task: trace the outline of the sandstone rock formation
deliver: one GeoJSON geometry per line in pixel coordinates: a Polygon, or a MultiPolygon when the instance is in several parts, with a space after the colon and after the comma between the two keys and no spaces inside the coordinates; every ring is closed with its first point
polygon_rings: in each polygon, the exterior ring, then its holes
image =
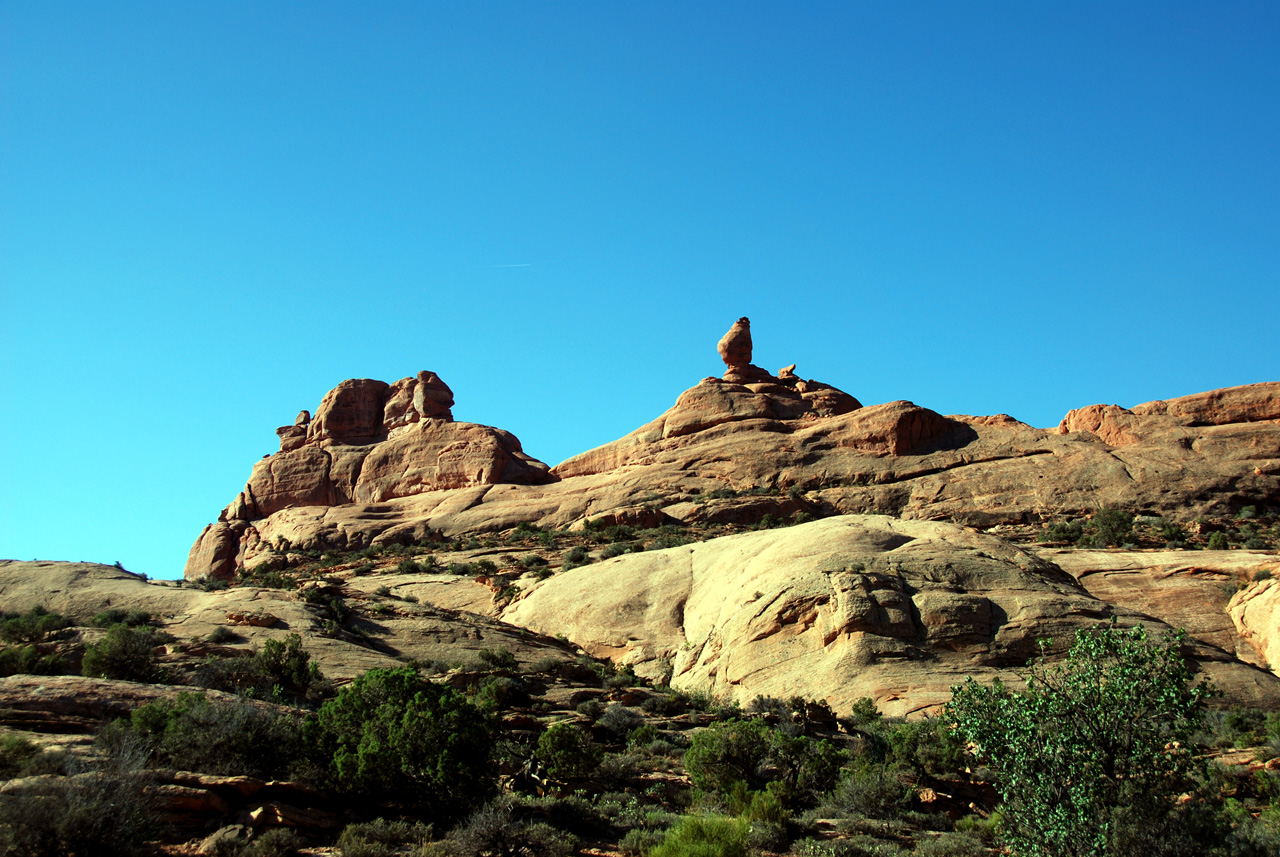
{"type": "Polygon", "coordinates": [[[497,428],[453,421],[451,409],[454,401],[452,391],[433,373],[424,371],[390,385],[371,379],[345,380],[325,395],[313,419],[304,409],[292,425],[279,428],[280,450],[255,464],[246,486],[219,516],[219,521],[206,527],[192,547],[184,573],[185,578],[229,578],[257,538],[253,522],[290,508],[339,506],[355,503],[375,503],[432,491],[502,483],[535,484],[553,480],[545,464],[525,455],[516,436],[497,428]]]}
{"type": "Polygon", "coordinates": [[[498,429],[447,421],[453,394],[430,372],[383,387],[377,382],[343,382],[311,420],[301,417],[279,453],[257,463],[245,489],[197,539],[188,562],[187,577],[228,575],[236,566],[252,566],[270,545],[349,548],[387,542],[419,540],[432,531],[451,536],[503,530],[524,521],[561,528],[610,515],[649,522],[756,522],[766,515],[873,513],[986,527],[1057,520],[1112,506],[1186,521],[1280,499],[1280,383],[1256,384],[1137,406],[1096,405],[1070,412],[1057,429],[1036,429],[1009,416],[945,416],[905,400],[864,407],[852,396],[823,384],[798,378],[790,365],[774,376],[754,365],[749,320],[739,319],[719,344],[726,375],[705,380],[681,394],[670,410],[619,440],[569,458],[550,471],[522,453],[516,438],[498,429]],[[776,492],[774,497],[707,499],[747,490],[776,492]],[[358,444],[376,430],[383,440],[358,444]]]}
{"type": "MultiPolygon", "coordinates": [[[[621,557],[556,575],[537,585],[502,614],[504,620],[545,633],[564,633],[590,653],[633,665],[638,673],[669,680],[676,686],[706,689],[747,702],[759,693],[783,698],[795,694],[825,699],[837,710],[847,710],[859,697],[870,696],[888,714],[906,714],[946,702],[951,687],[970,675],[1016,680],[1011,671],[1036,655],[1038,639],[1052,638],[1054,651],[1064,651],[1077,631],[1116,616],[1126,624],[1139,621],[1167,631],[1163,623],[1098,600],[1056,566],[1004,542],[950,524],[906,521],[880,516],[844,516],[788,528],[726,537],[699,544],[621,557]]],[[[1193,649],[1200,668],[1235,699],[1268,706],[1280,705],[1280,678],[1201,645],[1193,649]]]]}
{"type": "MultiPolygon", "coordinates": [[[[1255,582],[1232,596],[1228,610],[1241,636],[1248,640],[1266,666],[1274,672],[1280,673],[1280,579],[1269,578],[1255,582]]],[[[1270,571],[1280,572],[1280,564],[1276,564],[1270,571]]]]}

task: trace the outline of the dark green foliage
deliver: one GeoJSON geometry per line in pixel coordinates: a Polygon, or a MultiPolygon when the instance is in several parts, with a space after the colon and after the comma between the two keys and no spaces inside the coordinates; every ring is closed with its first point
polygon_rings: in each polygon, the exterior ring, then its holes
{"type": "Polygon", "coordinates": [[[226,625],[219,625],[214,628],[212,632],[208,635],[207,640],[210,644],[220,645],[233,643],[242,639],[239,634],[226,625]]]}
{"type": "Polygon", "coordinates": [[[310,655],[303,649],[300,635],[291,632],[283,641],[272,639],[266,641],[261,649],[248,658],[210,658],[197,670],[194,682],[201,687],[251,695],[256,698],[275,701],[315,702],[329,689],[317,665],[310,661],[310,655]]]}
{"type": "Polygon", "coordinates": [[[71,623],[66,617],[51,612],[41,606],[37,606],[22,614],[0,613],[0,640],[6,642],[32,644],[42,643],[62,636],[59,632],[69,627],[71,623]]]}
{"type": "Polygon", "coordinates": [[[880,819],[897,817],[909,808],[913,791],[907,783],[908,770],[898,762],[878,763],[868,759],[860,759],[852,768],[846,771],[838,786],[821,804],[823,813],[836,817],[866,817],[880,819]]]}
{"type": "Polygon", "coordinates": [[[1210,535],[1207,544],[1208,549],[1213,550],[1225,550],[1229,548],[1229,542],[1225,533],[1221,532],[1215,532],[1210,535]]]}
{"type": "Polygon", "coordinates": [[[568,570],[588,564],[592,561],[586,548],[581,546],[575,546],[563,554],[562,559],[562,570],[568,570]]]}
{"type": "Polygon", "coordinates": [[[34,758],[40,755],[42,751],[39,746],[24,738],[13,735],[6,735],[0,738],[0,779],[7,779],[20,776],[24,776],[28,766],[34,758]]]}
{"type": "Polygon", "coordinates": [[[297,771],[305,755],[301,720],[247,700],[213,701],[199,694],[184,693],[171,700],[158,700],[136,709],[127,721],[118,721],[104,729],[98,743],[110,749],[127,746],[134,741],[145,750],[152,761],[159,766],[214,774],[283,779],[297,771]]]}
{"type": "Polygon", "coordinates": [[[1122,630],[1113,624],[1096,630],[1079,632],[1067,659],[1055,667],[1039,662],[1030,670],[1026,692],[1014,692],[1001,685],[981,686],[971,679],[956,689],[946,711],[961,737],[972,745],[977,759],[995,771],[1004,800],[1005,837],[1016,853],[1078,855],[1123,854],[1115,834],[1122,826],[1156,828],[1165,823],[1173,810],[1172,799],[1187,787],[1194,762],[1184,745],[1196,727],[1208,688],[1191,684],[1191,675],[1179,651],[1181,636],[1151,642],[1142,626],[1122,630]]]}
{"type": "Polygon", "coordinates": [[[510,650],[504,647],[495,648],[481,648],[478,654],[479,659],[488,666],[494,669],[502,669],[513,670],[517,668],[518,664],[516,657],[510,650]]]}
{"type": "Polygon", "coordinates": [[[1092,543],[1094,547],[1113,546],[1121,546],[1128,542],[1132,541],[1134,516],[1130,513],[1117,509],[1101,509],[1095,513],[1088,529],[1092,530],[1092,543]]]}
{"type": "Polygon", "coordinates": [[[0,646],[0,677],[19,674],[40,675],[57,675],[67,672],[68,667],[62,658],[55,654],[43,654],[35,645],[0,646]]]}
{"type": "Polygon", "coordinates": [[[139,610],[128,610],[121,608],[111,608],[93,615],[90,623],[93,627],[108,628],[118,624],[122,624],[132,627],[144,626],[150,623],[152,617],[148,612],[139,610]]]}
{"type": "Polygon", "coordinates": [[[758,720],[735,720],[714,724],[694,735],[691,746],[683,760],[694,786],[726,795],[740,782],[753,791],[763,790],[772,783],[779,796],[788,807],[810,806],[820,794],[830,790],[837,782],[845,754],[825,741],[787,735],[758,720]]]}
{"type": "Polygon", "coordinates": [[[602,751],[585,731],[572,724],[561,722],[552,725],[539,737],[536,754],[553,777],[560,779],[576,778],[590,776],[599,767],[602,757],[602,751]]]}
{"type": "Polygon", "coordinates": [[[161,683],[169,680],[168,672],[159,665],[155,648],[161,644],[161,637],[148,627],[130,627],[124,624],[117,624],[110,628],[103,639],[87,646],[82,663],[82,672],[84,676],[152,683],[161,683]]]}
{"type": "Polygon", "coordinates": [[[507,707],[529,704],[531,700],[527,689],[520,680],[505,676],[491,676],[484,681],[475,696],[474,702],[477,707],[486,712],[495,712],[507,707]]]}
{"type": "Polygon", "coordinates": [[[452,821],[473,808],[495,791],[495,773],[488,757],[492,739],[487,718],[455,690],[424,680],[415,670],[405,668],[394,670],[374,669],[362,675],[321,708],[308,725],[308,733],[326,764],[329,781],[339,790],[357,799],[412,808],[434,821],[452,821]]]}

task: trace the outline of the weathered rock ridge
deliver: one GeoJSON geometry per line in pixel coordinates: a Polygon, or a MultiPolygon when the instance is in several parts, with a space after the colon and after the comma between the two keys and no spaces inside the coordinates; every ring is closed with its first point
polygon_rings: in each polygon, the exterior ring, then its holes
{"type": "Polygon", "coordinates": [[[1096,405],[1071,411],[1056,429],[1037,429],[1008,416],[946,416],[904,400],[864,407],[850,394],[797,376],[792,365],[773,375],[754,365],[749,321],[741,318],[718,344],[727,371],[682,392],[671,409],[621,439],[570,458],[551,470],[523,453],[515,436],[496,428],[451,422],[452,392],[430,372],[389,385],[366,380],[344,382],[328,394],[313,419],[304,411],[294,425],[281,428],[282,450],[257,463],[245,489],[197,539],[187,564],[186,577],[227,576],[238,566],[252,566],[270,545],[344,549],[422,539],[430,531],[450,536],[499,531],[525,521],[560,528],[587,521],[653,526],[663,523],[752,523],[770,514],[775,518],[873,512],[920,520],[946,520],[982,528],[1006,524],[1033,524],[1114,506],[1182,521],[1280,500],[1280,383],[1252,384],[1136,406],[1096,405]]]}
{"type": "MultiPolygon", "coordinates": [[[[1161,633],[1172,629],[1152,616],[1099,600],[1057,566],[998,539],[946,523],[906,521],[885,516],[842,516],[793,527],[725,537],[703,543],[621,557],[560,573],[534,586],[501,614],[504,620],[541,633],[563,633],[593,655],[633,665],[640,674],[749,701],[756,695],[818,697],[845,711],[860,697],[871,696],[887,714],[906,714],[947,701],[951,687],[969,676],[1017,681],[1012,670],[1037,655],[1037,640],[1051,638],[1054,652],[1064,651],[1078,630],[1115,617],[1124,624],[1145,623],[1161,633]]],[[[1234,701],[1270,707],[1280,703],[1280,678],[1236,659],[1233,653],[1195,639],[1188,655],[1234,701]]],[[[1219,617],[1230,625],[1221,604],[1219,617]]]]}
{"type": "Polygon", "coordinates": [[[292,425],[279,428],[280,450],[255,464],[246,486],[219,516],[218,522],[207,526],[191,549],[184,576],[229,578],[257,543],[257,532],[251,523],[291,508],[373,504],[427,492],[497,484],[535,484],[554,480],[546,465],[525,454],[518,439],[508,431],[481,425],[452,421],[453,392],[434,373],[425,371],[392,384],[370,379],[345,380],[325,395],[314,418],[304,409],[292,425]]]}

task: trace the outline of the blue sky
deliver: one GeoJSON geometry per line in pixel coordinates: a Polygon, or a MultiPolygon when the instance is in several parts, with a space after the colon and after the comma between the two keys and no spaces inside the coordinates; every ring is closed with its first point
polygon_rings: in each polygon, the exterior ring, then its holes
{"type": "Polygon", "coordinates": [[[193,538],[239,490],[255,459],[276,449],[275,430],[345,377],[396,379],[431,368],[455,389],[457,419],[502,426],[550,464],[620,436],[664,411],[684,388],[722,370],[714,343],[740,314],[752,317],[757,363],[835,384],[868,404],[906,398],[944,413],[1008,413],[1039,426],[1055,425],[1068,409],[1098,402],[1128,404],[1280,377],[1275,330],[1280,290],[1280,7],[1273,3],[223,3],[0,3],[0,461],[0,557],[111,561],[158,577],[178,576],[193,538]]]}

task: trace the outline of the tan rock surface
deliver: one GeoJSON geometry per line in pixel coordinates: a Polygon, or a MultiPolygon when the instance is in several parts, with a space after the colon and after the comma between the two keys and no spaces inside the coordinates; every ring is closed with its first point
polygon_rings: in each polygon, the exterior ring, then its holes
{"type": "MultiPolygon", "coordinates": [[[[501,615],[507,621],[546,633],[563,632],[592,654],[635,665],[638,673],[662,677],[670,669],[674,685],[730,694],[744,703],[759,693],[782,697],[797,694],[826,699],[838,710],[847,710],[857,698],[870,695],[887,714],[906,714],[946,701],[950,687],[972,674],[987,680],[1022,665],[1036,653],[1036,640],[1049,636],[1060,651],[1077,629],[1093,625],[1118,612],[1092,596],[1059,568],[1000,540],[948,524],[897,520],[878,516],[843,516],[785,529],[744,534],[666,550],[624,556],[557,575],[532,588],[501,615]]],[[[1220,684],[1251,699],[1280,704],[1280,679],[1237,662],[1204,663],[1220,684]]],[[[1127,622],[1140,618],[1120,609],[1127,622]]]]}
{"type": "Polygon", "coordinates": [[[481,648],[506,647],[523,662],[548,657],[572,658],[561,644],[479,614],[494,612],[491,590],[469,579],[442,575],[432,578],[385,575],[354,577],[339,584],[338,592],[357,613],[354,622],[370,643],[351,635],[327,635],[322,610],[303,601],[295,591],[246,586],[208,592],[167,581],[147,581],[113,567],[87,563],[0,561],[0,604],[9,612],[23,612],[40,605],[85,624],[96,614],[112,607],[146,611],[156,618],[160,628],[176,637],[169,661],[203,658],[204,640],[217,626],[232,626],[243,641],[230,648],[245,652],[269,639],[284,640],[291,632],[301,635],[304,647],[328,677],[342,683],[373,667],[394,668],[411,659],[457,663],[474,661],[481,648]],[[266,627],[229,618],[268,614],[277,620],[266,627]],[[376,596],[374,589],[386,584],[395,592],[393,597],[376,596]],[[412,593],[433,604],[415,604],[401,599],[412,593]]]}
{"type": "MultiPolygon", "coordinates": [[[[1273,672],[1280,673],[1280,579],[1272,578],[1253,583],[1233,596],[1228,607],[1228,611],[1240,635],[1250,643],[1259,656],[1273,672]]],[[[1280,572],[1280,566],[1272,572],[1280,572]]]]}
{"type": "Polygon", "coordinates": [[[1240,632],[1227,609],[1240,579],[1250,579],[1259,570],[1280,566],[1274,553],[1255,551],[1147,551],[1056,549],[1036,551],[1037,555],[1058,565],[1076,578],[1095,598],[1155,618],[1171,627],[1185,629],[1192,637],[1243,661],[1267,668],[1266,662],[1240,632]]]}

